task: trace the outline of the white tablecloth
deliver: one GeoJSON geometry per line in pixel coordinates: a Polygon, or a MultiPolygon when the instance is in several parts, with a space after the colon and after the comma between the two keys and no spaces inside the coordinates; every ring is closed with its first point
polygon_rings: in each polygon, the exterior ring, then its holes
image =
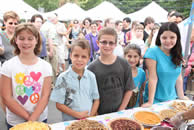
{"type": "MultiPolygon", "coordinates": [[[[164,102],[156,104],[155,103],[152,107],[148,108],[145,108],[139,107],[131,109],[121,111],[108,114],[106,114],[98,116],[88,118],[88,119],[95,120],[106,125],[110,120],[116,118],[121,117],[125,117],[133,119],[133,113],[134,113],[141,110],[145,110],[153,112],[158,113],[162,110],[165,109],[169,109],[170,107],[170,105],[173,101],[167,101],[169,102],[164,102]]],[[[52,129],[53,130],[65,130],[65,127],[69,125],[69,124],[74,121],[68,121],[64,122],[56,123],[54,124],[50,124],[50,126],[52,129]]],[[[189,105],[190,104],[194,104],[194,101],[188,100],[174,100],[174,101],[183,102],[183,101],[187,104],[189,105]]],[[[188,124],[194,124],[194,120],[193,120],[188,124]]]]}

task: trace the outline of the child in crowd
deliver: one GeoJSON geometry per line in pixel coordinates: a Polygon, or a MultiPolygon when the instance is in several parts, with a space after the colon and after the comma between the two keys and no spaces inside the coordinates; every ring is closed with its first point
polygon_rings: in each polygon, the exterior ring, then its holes
{"type": "Polygon", "coordinates": [[[146,38],[145,44],[145,48],[143,54],[144,55],[148,48],[150,48],[153,41],[154,39],[155,41],[154,37],[155,33],[157,33],[160,27],[158,24],[155,24],[153,28],[152,27],[151,32],[147,39],[146,38]]]}
{"type": "Polygon", "coordinates": [[[123,56],[123,46],[125,46],[124,39],[124,33],[122,31],[123,26],[122,25],[122,21],[119,20],[115,22],[115,27],[117,34],[117,44],[116,48],[115,48],[113,53],[117,56],[123,56]]]}
{"type": "Polygon", "coordinates": [[[108,27],[109,28],[104,28],[100,30],[98,38],[97,43],[100,49],[100,55],[98,59],[89,64],[88,69],[95,73],[97,81],[99,93],[100,95],[100,105],[98,110],[98,114],[102,114],[114,112],[118,111],[123,110],[127,107],[129,101],[132,93],[132,91],[135,87],[134,88],[134,83],[132,77],[131,68],[127,61],[123,58],[114,55],[113,52],[117,44],[117,34],[115,30],[115,29],[108,27]]]}
{"type": "Polygon", "coordinates": [[[56,86],[53,91],[51,95],[51,100],[55,101],[57,109],[62,112],[62,117],[64,121],[79,119],[85,118],[96,115],[99,104],[99,95],[95,76],[92,72],[86,69],[86,66],[90,58],[90,46],[88,41],[83,39],[73,41],[71,48],[70,59],[71,57],[72,64],[69,68],[69,69],[59,75],[56,82],[56,86]]]}
{"type": "Polygon", "coordinates": [[[148,98],[148,102],[142,105],[144,107],[150,107],[152,104],[176,99],[178,98],[181,99],[188,99],[188,98],[184,96],[183,87],[183,82],[181,72],[181,65],[183,60],[181,43],[180,38],[180,34],[178,26],[174,23],[170,22],[169,22],[162,24],[162,25],[159,30],[158,33],[156,40],[156,46],[147,50],[145,55],[144,55],[146,66],[148,69],[149,78],[148,87],[148,91],[149,89],[148,95],[144,95],[148,98]]]}
{"type": "Polygon", "coordinates": [[[130,43],[137,44],[141,49],[142,54],[143,54],[145,47],[145,45],[143,39],[144,26],[143,25],[139,23],[140,24],[136,24],[134,28],[134,34],[132,38],[130,43]]]}
{"type": "Polygon", "coordinates": [[[134,82],[136,89],[133,90],[133,93],[130,101],[128,106],[130,107],[130,108],[135,106],[138,107],[136,106],[141,106],[143,103],[143,93],[145,86],[146,81],[146,77],[145,73],[143,69],[138,67],[140,63],[141,55],[141,50],[139,46],[135,44],[128,44],[124,49],[124,56],[126,60],[127,60],[130,65],[132,69],[132,74],[134,82]]]}
{"type": "Polygon", "coordinates": [[[3,64],[1,72],[2,76],[2,95],[4,102],[6,106],[6,117],[8,129],[17,124],[22,123],[26,121],[38,121],[47,122],[47,115],[48,111],[47,106],[51,89],[51,83],[52,69],[50,64],[44,60],[38,57],[41,50],[41,40],[40,35],[35,26],[31,24],[21,24],[16,27],[14,35],[10,42],[14,47],[16,56],[7,61],[3,64]]]}
{"type": "Polygon", "coordinates": [[[126,42],[129,44],[130,43],[132,38],[136,36],[134,36],[135,32],[135,27],[138,23],[139,24],[141,23],[138,21],[133,21],[131,26],[131,30],[127,32],[125,38],[126,36],[126,42]]]}
{"type": "Polygon", "coordinates": [[[81,30],[78,35],[78,39],[85,39],[85,36],[83,32],[81,30]]]}

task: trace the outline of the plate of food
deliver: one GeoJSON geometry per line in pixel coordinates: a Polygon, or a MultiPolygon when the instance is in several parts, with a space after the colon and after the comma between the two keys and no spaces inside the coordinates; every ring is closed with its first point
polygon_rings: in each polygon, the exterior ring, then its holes
{"type": "Polygon", "coordinates": [[[42,122],[34,121],[29,121],[27,122],[23,122],[25,123],[18,124],[11,128],[9,129],[12,130],[25,130],[23,129],[28,130],[51,130],[50,126],[47,124],[42,122]]]}
{"type": "Polygon", "coordinates": [[[155,126],[160,125],[161,121],[161,119],[159,115],[153,112],[147,111],[138,111],[133,114],[133,118],[138,122],[139,122],[145,126],[147,127],[151,127],[155,126]]]}
{"type": "Polygon", "coordinates": [[[160,116],[162,120],[166,120],[167,119],[168,120],[174,116],[175,116],[177,112],[175,111],[177,110],[169,109],[163,109],[165,110],[161,110],[159,113],[160,116]]]}
{"type": "Polygon", "coordinates": [[[143,124],[142,126],[139,122],[138,122],[134,120],[127,118],[116,118],[114,119],[110,121],[109,120],[108,126],[109,130],[128,130],[130,127],[130,130],[144,130],[143,124]]]}
{"type": "Polygon", "coordinates": [[[188,104],[184,102],[173,101],[170,105],[170,109],[171,108],[177,112],[184,112],[190,110],[192,108],[193,104],[188,104]]]}
{"type": "Polygon", "coordinates": [[[83,119],[84,120],[79,120],[71,123],[70,125],[65,128],[65,130],[107,130],[109,129],[105,127],[104,124],[100,123],[97,121],[93,120],[83,119]]]}

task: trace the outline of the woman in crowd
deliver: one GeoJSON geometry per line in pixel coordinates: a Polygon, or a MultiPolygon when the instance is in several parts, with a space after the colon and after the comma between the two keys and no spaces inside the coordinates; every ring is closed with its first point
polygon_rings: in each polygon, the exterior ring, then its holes
{"type": "Polygon", "coordinates": [[[84,34],[85,35],[91,32],[91,28],[90,27],[92,20],[88,17],[84,19],[83,22],[83,27],[82,31],[84,34]]]}
{"type": "Polygon", "coordinates": [[[184,96],[183,87],[183,82],[181,74],[181,65],[183,58],[182,54],[182,50],[180,38],[180,33],[178,27],[175,23],[167,22],[162,25],[159,30],[156,40],[156,46],[152,48],[149,48],[144,56],[147,68],[148,68],[149,75],[148,77],[149,81],[148,86],[149,91],[147,97],[148,95],[148,100],[145,104],[141,105],[144,107],[148,107],[155,103],[162,102],[170,100],[173,100],[177,98],[182,99],[188,99],[188,98],[184,96]]]}
{"type": "Polygon", "coordinates": [[[13,47],[10,43],[10,39],[11,39],[14,33],[16,25],[19,23],[19,17],[16,13],[12,11],[7,11],[9,12],[4,13],[3,20],[4,20],[5,30],[0,32],[0,45],[4,48],[4,52],[1,54],[0,55],[0,59],[1,63],[6,62],[4,61],[8,60],[14,56],[13,51],[13,47]]]}
{"type": "Polygon", "coordinates": [[[31,23],[34,24],[34,25],[38,30],[41,36],[42,42],[42,49],[40,54],[40,58],[45,59],[46,59],[47,55],[46,44],[46,38],[40,30],[40,29],[42,25],[44,20],[42,16],[40,14],[36,14],[32,16],[31,19],[31,23]]]}
{"type": "MultiPolygon", "coordinates": [[[[5,12],[3,17],[5,28],[5,30],[0,32],[0,61],[2,65],[6,60],[8,60],[14,56],[13,51],[14,48],[13,47],[10,43],[10,40],[14,33],[16,25],[17,25],[19,21],[19,17],[16,13],[12,11],[7,11],[9,12],[5,12]]],[[[1,99],[1,85],[0,88],[0,104],[5,112],[5,106],[3,105],[3,101],[1,99]]]]}

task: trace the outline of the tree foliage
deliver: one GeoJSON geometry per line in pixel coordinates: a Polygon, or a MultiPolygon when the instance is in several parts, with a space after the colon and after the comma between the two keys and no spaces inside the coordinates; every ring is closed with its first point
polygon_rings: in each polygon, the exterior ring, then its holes
{"type": "Polygon", "coordinates": [[[102,2],[104,1],[102,0],[89,0],[85,3],[80,3],[80,7],[84,9],[84,10],[88,10],[92,8],[93,8],[98,5],[102,2]]]}
{"type": "Polygon", "coordinates": [[[44,8],[45,13],[46,12],[54,10],[58,8],[59,6],[59,0],[23,0],[34,8],[38,10],[38,8],[44,8]]]}
{"type": "MultiPolygon", "coordinates": [[[[45,12],[51,11],[56,9],[61,6],[67,2],[72,2],[77,4],[82,8],[85,10],[88,10],[96,6],[105,0],[23,0],[32,6],[33,7],[37,9],[40,7],[45,9],[45,12]]],[[[176,10],[184,15],[184,17],[188,17],[191,8],[192,0],[154,0],[155,1],[155,2],[168,11],[176,9],[174,10],[176,10]]],[[[116,6],[122,11],[127,14],[134,12],[138,10],[152,2],[153,0],[110,0],[106,0],[112,3],[116,6]]]]}

